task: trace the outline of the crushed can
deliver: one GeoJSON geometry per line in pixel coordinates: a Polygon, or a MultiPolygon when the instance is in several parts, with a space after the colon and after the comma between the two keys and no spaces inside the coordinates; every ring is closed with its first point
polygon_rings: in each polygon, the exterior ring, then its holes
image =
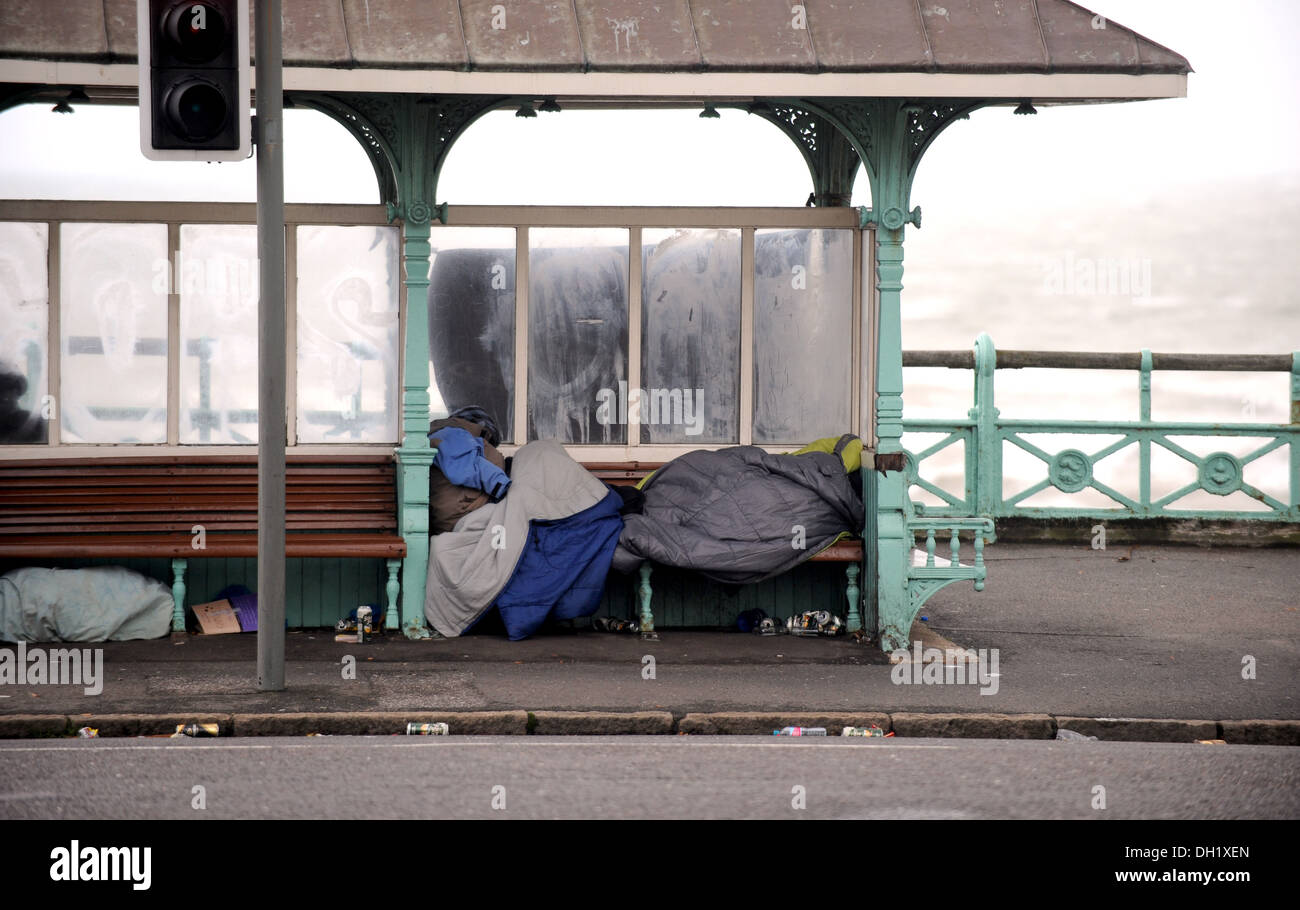
{"type": "Polygon", "coordinates": [[[79,738],[98,738],[98,729],[85,726],[76,731],[79,738]]]}
{"type": "Polygon", "coordinates": [[[842,730],[841,737],[882,737],[885,735],[883,729],[874,724],[866,727],[845,726],[842,730]]]}
{"type": "Polygon", "coordinates": [[[214,737],[219,736],[219,725],[216,723],[193,723],[186,725],[177,725],[175,733],[171,736],[174,738],[183,736],[190,737],[214,737]]]}
{"type": "Polygon", "coordinates": [[[449,728],[447,723],[443,722],[436,723],[408,723],[406,731],[407,735],[449,735],[449,728]]]}

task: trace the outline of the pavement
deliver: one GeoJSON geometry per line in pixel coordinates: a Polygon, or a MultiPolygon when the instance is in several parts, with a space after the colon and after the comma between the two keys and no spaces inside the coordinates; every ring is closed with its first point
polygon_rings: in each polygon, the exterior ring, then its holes
{"type": "Polygon", "coordinates": [[[558,627],[521,643],[485,634],[415,643],[391,636],[364,645],[335,643],[332,630],[291,630],[286,637],[286,691],[265,693],[257,688],[255,635],[249,634],[107,643],[102,646],[102,691],[88,695],[85,685],[0,684],[0,738],[62,736],[88,725],[104,736],[158,735],[186,722],[217,721],[224,735],[380,734],[402,731],[408,721],[446,721],[454,734],[753,734],[793,725],[828,727],[875,724],[897,736],[1051,739],[1063,728],[1105,740],[1300,745],[1300,550],[1143,545],[1094,551],[1083,545],[999,543],[986,550],[990,581],[982,594],[959,582],[934,595],[913,632],[922,649],[897,665],[873,646],[846,639],[765,638],[738,632],[663,629],[659,642],[586,628],[558,627]],[[950,645],[972,651],[978,662],[946,670],[931,659],[950,645]]]}

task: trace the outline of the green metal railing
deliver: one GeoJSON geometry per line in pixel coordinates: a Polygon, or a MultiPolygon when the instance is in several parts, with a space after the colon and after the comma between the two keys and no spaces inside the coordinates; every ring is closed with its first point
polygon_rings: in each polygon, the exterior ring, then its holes
{"type": "Polygon", "coordinates": [[[904,351],[903,366],[961,368],[974,370],[974,406],[965,420],[904,419],[904,433],[945,434],[941,439],[921,451],[906,450],[909,489],[917,486],[944,501],[942,506],[915,506],[918,515],[1061,518],[1092,517],[1111,519],[1168,518],[1237,519],[1300,522],[1300,351],[1289,355],[1235,355],[1061,352],[1012,351],[997,353],[988,334],[981,334],[971,351],[904,351]],[[995,370],[1025,368],[1135,370],[1139,373],[1139,418],[1135,421],[1110,421],[1002,419],[994,401],[995,370]],[[1151,375],[1156,370],[1259,372],[1290,372],[1290,424],[1152,421],[1151,416],[1151,375]],[[1287,502],[1269,495],[1244,479],[1247,466],[1283,446],[1289,447],[1290,465],[1287,502]],[[963,443],[965,486],[961,496],[919,476],[921,463],[959,443],[963,443]],[[1160,447],[1194,466],[1197,479],[1155,499],[1151,493],[1153,447],[1160,447]],[[1004,493],[1002,454],[1008,442],[1042,461],[1047,476],[1009,495],[1004,493]],[[1125,494],[1096,478],[1097,463],[1135,445],[1139,454],[1136,498],[1125,494]],[[1050,486],[1069,495],[1093,488],[1115,502],[1114,508],[1027,507],[1021,503],[1050,486]],[[1264,510],[1193,509],[1175,507],[1177,501],[1200,490],[1226,498],[1239,490],[1268,507],[1264,510]],[[1261,444],[1244,456],[1218,450],[1202,457],[1174,442],[1171,437],[1258,438],[1261,444]],[[1049,452],[1025,439],[1030,434],[1117,436],[1121,438],[1091,452],[1074,447],[1049,452]]]}

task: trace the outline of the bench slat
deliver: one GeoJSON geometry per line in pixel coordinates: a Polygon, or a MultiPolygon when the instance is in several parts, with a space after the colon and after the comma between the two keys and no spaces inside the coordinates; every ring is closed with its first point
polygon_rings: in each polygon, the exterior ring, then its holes
{"type": "MultiPolygon", "coordinates": [[[[6,516],[41,515],[111,514],[137,512],[155,512],[161,509],[180,514],[219,510],[235,513],[256,512],[258,505],[257,497],[245,494],[220,496],[211,494],[200,497],[190,497],[170,495],[141,494],[137,496],[102,498],[78,501],[47,501],[13,505],[0,502],[0,521],[6,516]]],[[[392,499],[380,495],[362,496],[350,495],[346,498],[316,499],[301,497],[289,497],[285,506],[289,512],[350,511],[387,511],[395,505],[392,499]]]]}
{"type": "Polygon", "coordinates": [[[863,555],[863,545],[861,540],[849,540],[838,542],[811,557],[809,561],[846,562],[862,561],[863,555]]]}
{"type": "MultiPolygon", "coordinates": [[[[0,558],[48,558],[54,556],[70,558],[172,557],[177,558],[257,557],[257,534],[208,535],[205,549],[197,550],[192,547],[193,538],[187,533],[182,534],[38,535],[14,541],[0,540],[0,558]]],[[[316,557],[403,558],[406,554],[406,542],[395,534],[291,534],[286,534],[286,556],[294,558],[316,557]]]]}
{"type": "MultiPolygon", "coordinates": [[[[20,525],[0,522],[0,535],[13,535],[61,532],[104,532],[116,528],[132,531],[155,531],[182,530],[188,533],[194,525],[202,525],[208,532],[225,531],[254,530],[259,526],[256,516],[236,518],[216,514],[188,516],[183,520],[118,519],[114,520],[107,517],[98,522],[35,518],[20,525]]],[[[396,528],[395,519],[388,515],[362,515],[345,518],[324,517],[314,520],[290,517],[286,521],[286,527],[292,530],[357,530],[364,529],[387,530],[396,528]]]]}

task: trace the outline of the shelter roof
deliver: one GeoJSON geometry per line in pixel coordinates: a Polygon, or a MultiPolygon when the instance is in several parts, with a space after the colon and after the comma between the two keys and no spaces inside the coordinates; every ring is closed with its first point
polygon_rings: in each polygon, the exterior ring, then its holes
{"type": "MultiPolygon", "coordinates": [[[[511,0],[283,0],[283,48],[285,89],[661,99],[687,97],[905,96],[1112,100],[1183,95],[1190,66],[1185,57],[1068,0],[511,0]]],[[[122,0],[0,0],[0,82],[135,86],[136,1],[122,0]]]]}

